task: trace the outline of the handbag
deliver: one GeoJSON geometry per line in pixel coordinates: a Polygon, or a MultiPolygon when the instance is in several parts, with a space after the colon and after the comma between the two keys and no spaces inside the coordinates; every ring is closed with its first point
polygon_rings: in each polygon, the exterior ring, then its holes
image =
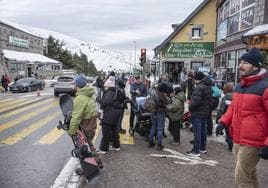
{"type": "Polygon", "coordinates": [[[83,120],[82,121],[80,125],[81,128],[86,132],[88,132],[95,131],[97,127],[97,116],[94,116],[89,119],[83,120]]]}

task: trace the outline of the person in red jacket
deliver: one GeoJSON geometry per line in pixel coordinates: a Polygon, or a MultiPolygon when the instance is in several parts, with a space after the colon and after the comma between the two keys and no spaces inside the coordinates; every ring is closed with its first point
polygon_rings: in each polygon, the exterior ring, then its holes
{"type": "Polygon", "coordinates": [[[258,179],[256,169],[256,167],[260,159],[260,157],[264,159],[268,159],[268,76],[267,72],[263,67],[264,59],[258,48],[253,48],[241,56],[239,60],[240,77],[241,77],[240,83],[236,85],[233,94],[233,99],[226,113],[219,120],[219,125],[216,129],[216,135],[221,134],[224,127],[228,127],[234,143],[233,152],[236,160],[235,175],[235,183],[240,187],[252,187],[256,188],[259,187],[258,179]]]}

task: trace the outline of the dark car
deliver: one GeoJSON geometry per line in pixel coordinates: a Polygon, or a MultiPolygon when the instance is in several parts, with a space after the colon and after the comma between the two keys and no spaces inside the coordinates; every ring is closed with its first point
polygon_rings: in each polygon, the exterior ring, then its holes
{"type": "Polygon", "coordinates": [[[27,78],[23,78],[16,81],[8,87],[11,92],[30,92],[34,90],[39,90],[37,89],[43,90],[45,87],[45,82],[43,80],[37,79],[33,77],[29,77],[27,78]]]}

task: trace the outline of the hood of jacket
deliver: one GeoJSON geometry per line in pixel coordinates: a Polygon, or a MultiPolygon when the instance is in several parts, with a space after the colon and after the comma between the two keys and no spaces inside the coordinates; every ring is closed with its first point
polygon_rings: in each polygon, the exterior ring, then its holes
{"type": "Polygon", "coordinates": [[[80,90],[77,91],[76,95],[78,96],[79,95],[83,95],[89,97],[93,96],[95,92],[94,88],[90,86],[89,87],[85,87],[80,89],[80,90]]]}
{"type": "Polygon", "coordinates": [[[262,69],[258,72],[258,74],[245,77],[241,78],[240,84],[243,88],[243,86],[248,86],[253,84],[259,80],[263,78],[268,76],[267,73],[267,72],[264,68],[260,68],[262,69]]]}
{"type": "Polygon", "coordinates": [[[184,102],[186,101],[186,98],[184,92],[180,92],[178,93],[173,97],[184,102]]]}

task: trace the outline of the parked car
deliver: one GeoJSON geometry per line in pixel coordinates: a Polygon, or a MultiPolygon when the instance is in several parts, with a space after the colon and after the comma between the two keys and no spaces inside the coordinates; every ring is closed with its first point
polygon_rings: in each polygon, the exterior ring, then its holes
{"type": "Polygon", "coordinates": [[[71,95],[75,95],[76,92],[75,87],[74,81],[74,77],[68,76],[62,76],[58,77],[56,84],[54,86],[54,96],[58,97],[60,95],[58,94],[66,93],[71,95]]]}
{"type": "Polygon", "coordinates": [[[37,79],[33,77],[28,77],[26,78],[22,78],[14,82],[13,84],[9,85],[9,90],[12,92],[30,92],[34,90],[39,90],[37,89],[43,90],[45,87],[45,82],[43,80],[37,79]]]}

